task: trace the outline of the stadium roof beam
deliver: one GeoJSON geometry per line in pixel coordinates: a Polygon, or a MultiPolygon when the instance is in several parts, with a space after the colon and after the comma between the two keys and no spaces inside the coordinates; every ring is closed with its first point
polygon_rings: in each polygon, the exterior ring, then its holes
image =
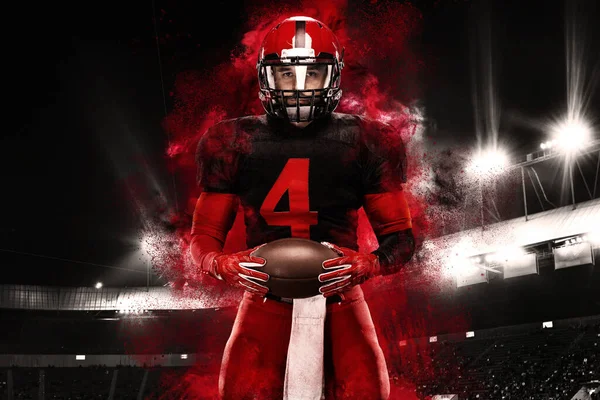
{"type": "MultiPolygon", "coordinates": [[[[559,157],[565,154],[553,148],[546,148],[548,149],[527,154],[526,160],[516,163],[506,168],[511,169],[515,169],[523,167],[527,167],[541,162],[559,157]]],[[[590,142],[589,142],[588,146],[580,150],[578,153],[580,155],[590,154],[600,150],[600,140],[595,140],[590,142]]]]}

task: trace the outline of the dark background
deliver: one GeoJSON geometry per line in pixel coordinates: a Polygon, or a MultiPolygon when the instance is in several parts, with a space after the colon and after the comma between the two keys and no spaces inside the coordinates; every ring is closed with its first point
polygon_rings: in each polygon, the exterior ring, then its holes
{"type": "MultiPolygon", "coordinates": [[[[90,286],[101,280],[107,285],[145,285],[145,262],[140,255],[137,233],[141,221],[131,194],[139,176],[146,176],[173,207],[179,189],[167,169],[164,153],[169,138],[160,123],[173,106],[170,94],[177,75],[188,69],[205,70],[226,61],[245,29],[247,10],[260,2],[212,1],[210,5],[197,1],[132,1],[124,2],[111,1],[62,5],[13,5],[6,9],[7,45],[4,50],[5,84],[5,125],[0,143],[2,194],[0,226],[0,283],[90,286]],[[159,24],[153,25],[153,15],[162,15],[159,24]],[[161,40],[157,45],[155,28],[161,40]]],[[[538,149],[545,136],[538,123],[563,112],[566,99],[565,23],[567,14],[564,1],[438,1],[413,1],[423,14],[422,33],[414,44],[432,65],[419,78],[429,127],[427,140],[448,144],[476,144],[473,104],[473,78],[482,53],[478,41],[485,41],[484,28],[489,25],[496,87],[501,112],[500,127],[502,141],[513,155],[521,156],[538,149]]],[[[596,1],[581,1],[578,22],[585,34],[588,76],[597,75],[599,34],[596,1]]],[[[598,117],[600,98],[593,89],[589,107],[591,117],[598,117]]],[[[348,7],[367,8],[375,2],[352,1],[348,7]]],[[[152,284],[166,283],[153,275],[152,284]]]]}

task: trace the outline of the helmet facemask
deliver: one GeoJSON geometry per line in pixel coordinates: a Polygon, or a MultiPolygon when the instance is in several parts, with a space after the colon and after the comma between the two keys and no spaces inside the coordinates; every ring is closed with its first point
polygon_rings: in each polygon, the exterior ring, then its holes
{"type": "Polygon", "coordinates": [[[329,114],[337,107],[342,93],[339,87],[340,81],[340,66],[337,60],[333,55],[321,54],[317,57],[312,54],[298,55],[289,53],[299,53],[299,50],[309,53],[313,49],[289,49],[290,52],[282,54],[282,57],[274,57],[270,61],[268,56],[259,63],[258,70],[260,90],[259,96],[265,110],[269,115],[287,119],[291,122],[305,122],[314,120],[329,114]]]}

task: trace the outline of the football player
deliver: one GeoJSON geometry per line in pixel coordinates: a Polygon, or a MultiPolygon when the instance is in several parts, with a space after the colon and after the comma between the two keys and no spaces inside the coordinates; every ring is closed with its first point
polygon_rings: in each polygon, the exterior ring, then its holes
{"type": "Polygon", "coordinates": [[[202,190],[196,205],[192,229],[191,255],[199,271],[245,290],[223,358],[219,383],[220,396],[224,399],[282,399],[292,313],[292,301],[269,294],[265,283],[270,277],[260,270],[263,260],[250,255],[260,245],[280,238],[297,237],[322,242],[336,251],[340,257],[325,262],[326,271],[318,278],[323,284],[319,291],[327,298],[325,328],[325,391],[327,399],[387,399],[390,391],[387,367],[360,284],[371,278],[395,273],[412,257],[414,246],[410,212],[401,186],[406,180],[405,152],[399,133],[389,125],[360,116],[334,112],[341,98],[340,80],[343,67],[343,50],[333,32],[320,21],[306,17],[292,17],[281,22],[266,35],[260,49],[258,62],[259,96],[267,114],[236,118],[217,123],[202,136],[197,148],[198,180],[202,190]],[[244,210],[247,250],[233,254],[223,254],[223,246],[240,204],[244,210]],[[369,254],[357,251],[357,212],[362,206],[380,243],[378,249],[369,254]]]}

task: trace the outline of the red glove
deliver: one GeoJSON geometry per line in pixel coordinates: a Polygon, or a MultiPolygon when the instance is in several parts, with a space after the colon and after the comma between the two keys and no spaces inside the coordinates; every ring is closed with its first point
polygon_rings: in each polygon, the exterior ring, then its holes
{"type": "Polygon", "coordinates": [[[329,271],[318,275],[319,282],[326,283],[318,289],[326,297],[339,294],[353,286],[364,283],[367,280],[380,274],[379,258],[374,254],[361,253],[348,248],[340,247],[327,242],[322,242],[322,244],[328,247],[338,253],[340,257],[328,260],[323,263],[323,268],[329,271]]]}
{"type": "Polygon", "coordinates": [[[213,261],[213,271],[217,278],[226,282],[231,285],[241,288],[247,291],[264,295],[270,290],[267,287],[257,282],[267,282],[269,278],[268,274],[257,270],[265,265],[266,260],[260,257],[249,256],[251,253],[263,245],[251,249],[231,254],[227,254],[217,255],[213,261]]]}

